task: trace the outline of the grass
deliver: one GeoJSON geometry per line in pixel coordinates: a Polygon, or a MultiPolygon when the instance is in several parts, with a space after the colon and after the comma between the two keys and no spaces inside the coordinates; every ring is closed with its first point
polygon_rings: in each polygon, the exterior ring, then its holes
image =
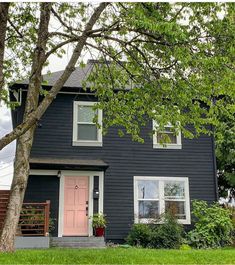
{"type": "Polygon", "coordinates": [[[14,253],[4,253],[0,254],[0,264],[235,264],[235,248],[226,249],[208,250],[164,250],[142,249],[130,248],[126,249],[122,248],[92,249],[65,249],[51,248],[53,249],[39,250],[19,250],[14,253]]]}

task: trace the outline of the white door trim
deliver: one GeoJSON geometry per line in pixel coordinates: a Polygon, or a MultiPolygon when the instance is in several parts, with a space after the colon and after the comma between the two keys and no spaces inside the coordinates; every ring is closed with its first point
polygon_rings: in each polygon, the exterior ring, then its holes
{"type": "MultiPolygon", "coordinates": [[[[64,199],[64,177],[67,176],[89,176],[89,200],[88,211],[89,217],[93,217],[93,190],[94,176],[99,176],[99,203],[98,201],[99,209],[99,213],[103,213],[103,205],[104,183],[104,172],[102,171],[79,171],[65,170],[61,170],[61,174],[59,186],[59,200],[58,221],[58,237],[62,237],[63,235],[63,227],[64,199]]],[[[59,169],[57,170],[32,169],[31,169],[30,171],[30,175],[48,175],[57,176],[58,174],[59,169]]],[[[89,218],[89,236],[93,236],[92,222],[91,218],[89,218]]]]}
{"type": "Polygon", "coordinates": [[[60,181],[59,200],[59,205],[58,226],[58,237],[62,237],[63,235],[63,229],[64,209],[64,178],[67,176],[78,176],[76,177],[83,176],[88,176],[89,178],[89,192],[88,213],[89,219],[88,224],[88,235],[91,236],[93,235],[92,222],[91,218],[93,215],[93,190],[94,184],[93,186],[94,180],[94,176],[99,176],[99,187],[100,191],[99,200],[99,213],[103,212],[103,186],[104,174],[103,172],[85,171],[78,171],[62,170],[61,173],[60,181]]]}

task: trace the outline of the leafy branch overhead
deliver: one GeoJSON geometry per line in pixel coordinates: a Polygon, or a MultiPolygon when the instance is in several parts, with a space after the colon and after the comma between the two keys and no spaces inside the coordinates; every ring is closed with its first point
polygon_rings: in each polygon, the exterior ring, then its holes
{"type": "MultiPolygon", "coordinates": [[[[52,5],[52,15],[51,24],[56,21],[58,25],[55,30],[51,25],[48,35],[44,66],[46,65],[51,55],[56,54],[61,57],[65,52],[65,48],[70,42],[73,47],[77,43],[85,32],[86,38],[83,53],[90,53],[90,56],[103,62],[89,79],[89,84],[96,92],[100,102],[99,107],[104,108],[107,114],[104,122],[105,130],[112,125],[122,125],[128,133],[132,135],[134,140],[143,141],[140,134],[140,125],[146,124],[147,118],[157,120],[160,130],[168,121],[178,128],[179,124],[185,136],[190,138],[201,133],[208,133],[208,125],[218,125],[217,112],[222,108],[226,108],[223,95],[235,97],[234,86],[234,4],[202,3],[181,3],[177,4],[163,3],[110,3],[97,22],[95,29],[85,30],[85,25],[94,8],[92,4],[78,3],[61,3],[52,5]],[[184,127],[189,124],[194,125],[194,131],[189,127],[184,127]],[[131,88],[130,93],[125,93],[126,88],[131,88]]],[[[18,21],[10,32],[15,37],[8,36],[9,47],[12,51],[23,34],[27,31],[26,38],[36,39],[38,21],[36,13],[38,4],[24,4],[24,9],[20,8],[21,4],[15,4],[13,8],[18,8],[18,13],[14,14],[12,19],[18,21]],[[23,22],[27,24],[22,27],[23,22]]],[[[29,40],[21,43],[22,47],[14,52],[18,62],[24,61],[24,66],[30,65],[33,43],[29,40]]],[[[11,77],[21,78],[19,71],[13,71],[11,77]]],[[[19,65],[8,65],[8,69],[21,69],[19,65]]],[[[55,95],[52,89],[48,96],[55,95]]],[[[234,113],[234,106],[228,110],[234,113]]]]}

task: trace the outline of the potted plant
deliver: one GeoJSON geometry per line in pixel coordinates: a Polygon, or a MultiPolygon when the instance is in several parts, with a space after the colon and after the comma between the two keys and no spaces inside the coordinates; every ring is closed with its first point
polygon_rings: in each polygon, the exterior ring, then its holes
{"type": "Polygon", "coordinates": [[[106,223],[105,214],[104,216],[101,212],[100,214],[94,214],[92,218],[92,226],[94,229],[95,235],[96,237],[100,237],[104,236],[105,229],[106,225],[106,223]]]}

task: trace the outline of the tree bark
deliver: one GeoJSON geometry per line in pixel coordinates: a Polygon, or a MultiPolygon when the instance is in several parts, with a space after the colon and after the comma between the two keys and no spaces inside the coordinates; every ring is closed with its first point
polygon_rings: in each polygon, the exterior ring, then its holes
{"type": "MultiPolygon", "coordinates": [[[[17,142],[16,153],[14,167],[14,173],[13,178],[7,211],[0,240],[0,251],[10,252],[14,250],[14,241],[19,219],[27,183],[29,172],[29,159],[35,128],[34,124],[27,132],[20,136],[17,142]]],[[[48,29],[51,5],[50,3],[42,3],[41,5],[40,20],[37,44],[33,56],[33,62],[30,77],[24,116],[23,120],[26,120],[29,114],[37,108],[40,88],[42,79],[42,68],[44,61],[48,36],[48,29]]]]}
{"type": "Polygon", "coordinates": [[[4,85],[3,66],[4,55],[5,47],[5,42],[7,26],[7,22],[9,6],[9,3],[0,3],[0,100],[1,98],[1,93],[4,85]]]}
{"type": "Polygon", "coordinates": [[[101,14],[108,4],[109,3],[101,3],[94,12],[86,26],[85,30],[78,40],[77,44],[71,57],[70,60],[63,73],[53,86],[50,91],[45,97],[36,110],[28,114],[27,118],[23,122],[23,123],[18,126],[10,133],[6,135],[0,139],[0,150],[23,134],[34,124],[40,119],[46,110],[52,102],[58,93],[70,76],[73,71],[75,70],[75,66],[77,61],[81,54],[83,48],[86,43],[86,41],[89,36],[88,32],[92,29],[95,23],[101,14]]]}
{"type": "MultiPolygon", "coordinates": [[[[40,36],[40,30],[39,28],[38,40],[38,44],[35,50],[33,63],[29,85],[24,116],[23,125],[16,135],[14,135],[15,139],[19,136],[17,143],[13,180],[7,212],[0,240],[0,251],[10,252],[14,250],[14,239],[19,219],[28,178],[30,168],[29,167],[29,158],[32,145],[36,122],[44,113],[75,68],[76,63],[89,36],[87,32],[92,29],[94,25],[107,5],[107,3],[101,3],[95,10],[87,24],[76,46],[69,62],[62,75],[51,89],[49,94],[45,97],[39,106],[37,107],[38,102],[39,90],[41,83],[41,71],[45,56],[45,50],[46,42],[44,43],[42,38],[48,36],[48,28],[49,18],[46,21],[46,16],[43,17],[43,11],[47,7],[49,14],[49,4],[45,2],[42,6],[40,24],[43,29],[40,36]]],[[[47,12],[47,18],[49,16],[47,12]]]]}

